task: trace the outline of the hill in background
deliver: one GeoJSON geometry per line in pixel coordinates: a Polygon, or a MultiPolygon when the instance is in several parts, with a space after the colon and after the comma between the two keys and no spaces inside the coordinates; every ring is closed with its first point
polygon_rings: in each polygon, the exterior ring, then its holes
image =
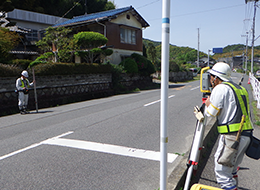
{"type": "MultiPolygon", "coordinates": [[[[210,57],[216,60],[220,58],[237,56],[241,56],[246,53],[246,46],[242,44],[232,44],[234,45],[229,45],[223,48],[223,53],[219,54],[215,54],[211,56],[210,57]]],[[[170,57],[175,57],[179,55],[177,54],[183,53],[187,53],[191,51],[196,51],[198,50],[193,48],[187,47],[179,47],[175,45],[170,44],[170,57]]],[[[143,39],[143,43],[147,48],[148,43],[152,43],[156,48],[157,50],[158,56],[160,56],[161,46],[161,42],[154,41],[147,39],[143,39]]],[[[260,46],[255,46],[254,49],[254,57],[260,57],[260,46]]],[[[251,56],[251,46],[248,46],[247,54],[249,59],[251,56]]],[[[208,55],[207,54],[203,52],[200,52],[200,57],[204,57],[208,55]]]]}

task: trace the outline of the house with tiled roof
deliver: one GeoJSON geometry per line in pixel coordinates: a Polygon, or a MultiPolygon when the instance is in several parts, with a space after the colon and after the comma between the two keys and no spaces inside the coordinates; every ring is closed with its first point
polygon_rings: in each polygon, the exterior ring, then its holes
{"type": "Polygon", "coordinates": [[[139,13],[131,6],[127,7],[89,14],[82,15],[60,23],[54,25],[53,27],[67,27],[72,28],[74,33],[85,31],[89,31],[98,32],[104,35],[108,40],[106,47],[113,49],[113,54],[108,58],[111,63],[115,64],[119,64],[124,58],[129,57],[132,53],[136,53],[143,54],[142,30],[150,26],[139,13]]]}
{"type": "MultiPolygon", "coordinates": [[[[60,22],[63,22],[68,20],[68,19],[50,15],[33,12],[24,10],[16,9],[13,10],[13,11],[5,13],[5,17],[2,20],[6,18],[12,22],[16,23],[15,26],[7,27],[8,28],[12,31],[17,32],[20,36],[20,42],[18,46],[10,52],[12,54],[21,59],[30,59],[34,60],[36,58],[40,55],[38,51],[39,51],[35,44],[38,40],[42,39],[44,35],[45,29],[50,26],[52,26],[60,22]]],[[[7,20],[0,25],[4,28],[8,21],[7,20]]]]}

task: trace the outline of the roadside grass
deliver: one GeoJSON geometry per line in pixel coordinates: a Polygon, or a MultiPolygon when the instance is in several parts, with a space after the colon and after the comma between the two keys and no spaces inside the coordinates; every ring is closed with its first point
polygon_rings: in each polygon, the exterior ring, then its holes
{"type": "Polygon", "coordinates": [[[260,126],[260,109],[257,108],[257,101],[252,101],[251,104],[252,102],[253,114],[254,114],[255,122],[254,124],[257,124],[255,125],[260,126]]]}

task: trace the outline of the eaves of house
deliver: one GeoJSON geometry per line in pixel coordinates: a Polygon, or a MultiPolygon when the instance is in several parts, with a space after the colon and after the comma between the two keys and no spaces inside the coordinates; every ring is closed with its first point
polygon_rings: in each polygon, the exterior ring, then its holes
{"type": "Polygon", "coordinates": [[[66,27],[84,24],[89,24],[94,23],[98,21],[109,21],[109,20],[117,18],[119,15],[124,14],[127,12],[131,13],[141,24],[143,28],[149,27],[149,25],[135,9],[131,6],[130,6],[128,7],[127,7],[116,9],[100,12],[95,13],[91,14],[87,14],[80,16],[78,16],[64,22],[57,24],[56,24],[52,27],[66,27]]]}

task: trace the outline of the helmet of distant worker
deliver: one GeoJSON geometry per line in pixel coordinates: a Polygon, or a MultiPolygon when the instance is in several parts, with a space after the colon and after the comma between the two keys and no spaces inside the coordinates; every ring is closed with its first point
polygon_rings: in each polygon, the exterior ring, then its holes
{"type": "Polygon", "coordinates": [[[25,69],[24,71],[22,71],[21,75],[27,78],[29,77],[28,73],[25,69]]]}

